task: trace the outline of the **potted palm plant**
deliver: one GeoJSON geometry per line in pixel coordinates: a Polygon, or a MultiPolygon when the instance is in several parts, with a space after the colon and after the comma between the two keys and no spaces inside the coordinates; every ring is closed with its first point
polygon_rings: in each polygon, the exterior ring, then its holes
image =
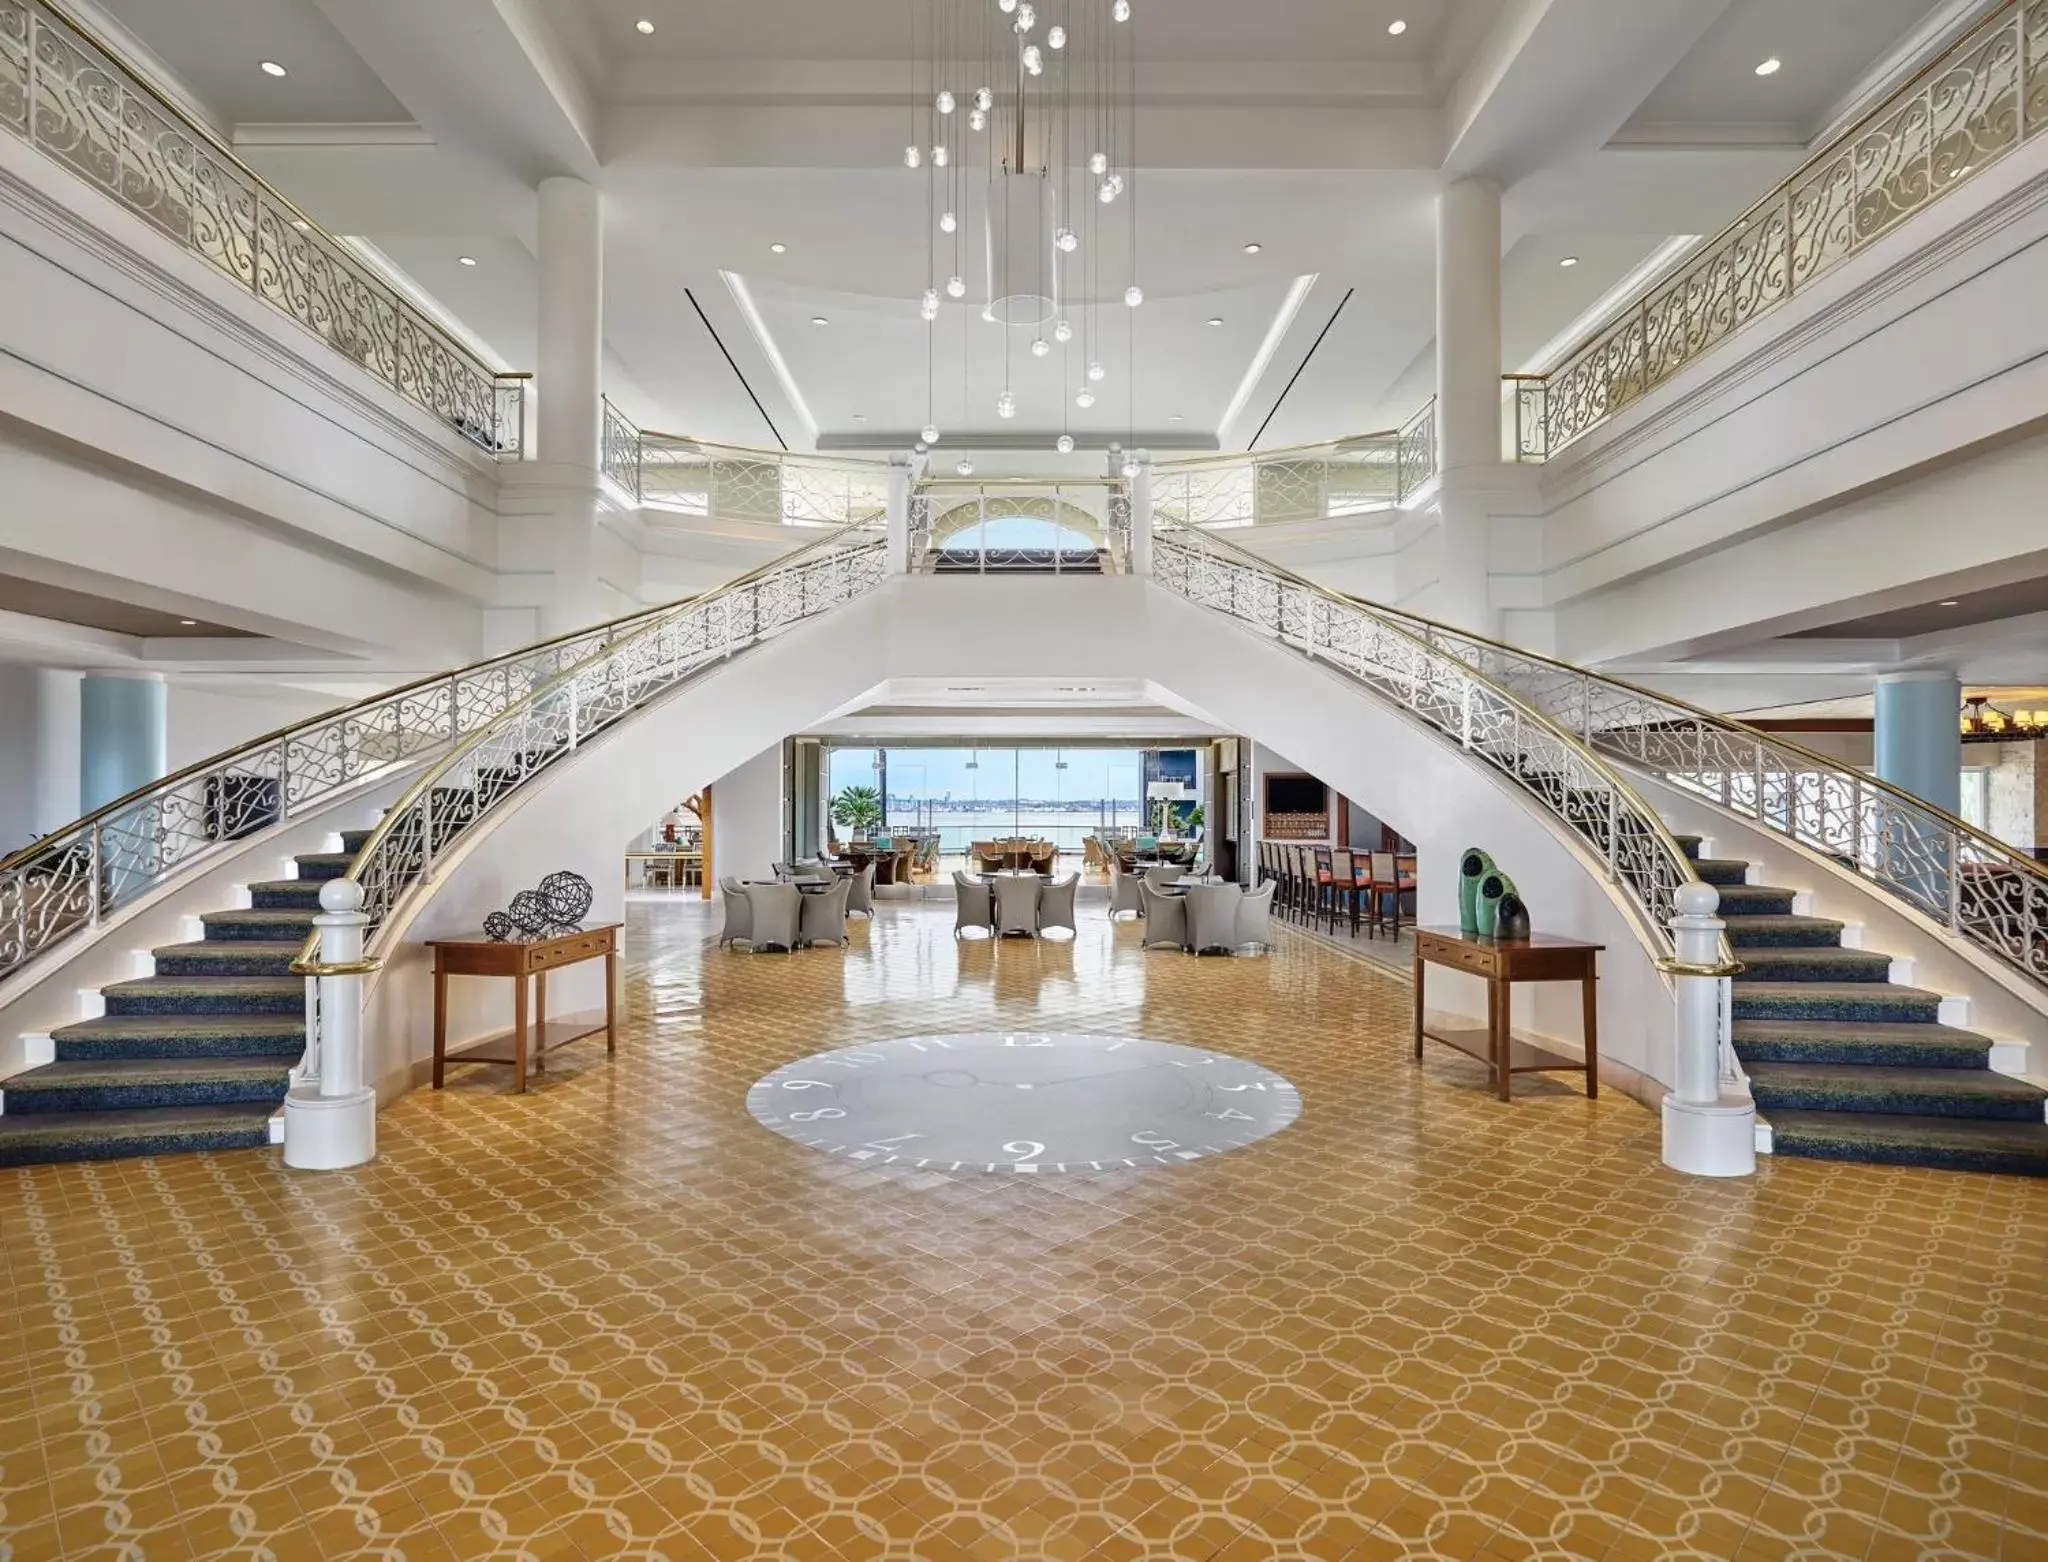
{"type": "Polygon", "coordinates": [[[851,785],[844,788],[832,801],[831,813],[834,823],[848,830],[856,840],[864,839],[881,826],[883,819],[882,801],[878,790],[873,786],[851,785]]]}

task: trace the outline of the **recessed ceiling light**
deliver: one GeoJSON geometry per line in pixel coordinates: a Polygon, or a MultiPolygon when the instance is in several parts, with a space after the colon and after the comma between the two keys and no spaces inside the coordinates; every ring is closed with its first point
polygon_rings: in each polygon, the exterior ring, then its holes
{"type": "Polygon", "coordinates": [[[1169,422],[1178,423],[1184,422],[1184,416],[1179,414],[1170,415],[1169,422]]]}
{"type": "Polygon", "coordinates": [[[189,618],[183,618],[179,620],[180,625],[184,627],[197,627],[197,620],[189,618]]]}
{"type": "Polygon", "coordinates": [[[857,413],[852,415],[852,420],[856,423],[866,423],[866,415],[857,413]]]}
{"type": "Polygon", "coordinates": [[[1255,242],[1244,244],[1244,252],[1248,254],[1257,254],[1261,252],[1263,247],[1261,243],[1255,242]]]}
{"type": "Polygon", "coordinates": [[[1576,266],[1579,262],[1578,257],[1568,255],[1560,259],[1559,264],[1561,268],[1571,268],[1576,266]]]}
{"type": "Polygon", "coordinates": [[[1938,605],[1945,608],[1949,608],[1959,606],[1959,601],[1956,599],[1946,599],[1939,602],[1938,605]]]}
{"type": "Polygon", "coordinates": [[[786,253],[787,245],[781,242],[774,242],[769,246],[772,253],[779,254],[786,253]]]}
{"type": "Polygon", "coordinates": [[[650,19],[641,19],[635,22],[636,30],[644,35],[652,34],[655,30],[655,25],[650,19]]]}
{"type": "Polygon", "coordinates": [[[288,73],[284,66],[274,61],[265,60],[260,63],[260,69],[265,73],[274,77],[284,78],[288,73]]]}
{"type": "Polygon", "coordinates": [[[1397,19],[1390,24],[1387,30],[1390,35],[1399,36],[1407,30],[1408,24],[1405,19],[1397,19]]]}
{"type": "Polygon", "coordinates": [[[468,267],[475,267],[478,263],[475,258],[467,255],[459,255],[457,258],[459,264],[468,267]]]}
{"type": "Polygon", "coordinates": [[[1224,323],[1223,317],[1210,317],[1207,321],[1208,326],[1213,327],[1221,327],[1224,323]]]}
{"type": "Polygon", "coordinates": [[[814,326],[823,327],[829,324],[827,317],[819,316],[815,316],[811,318],[811,322],[814,326]]]}
{"type": "Polygon", "coordinates": [[[1776,74],[1782,67],[1782,61],[1777,57],[1773,56],[1765,60],[1755,67],[1755,74],[1761,77],[1767,77],[1776,74]]]}

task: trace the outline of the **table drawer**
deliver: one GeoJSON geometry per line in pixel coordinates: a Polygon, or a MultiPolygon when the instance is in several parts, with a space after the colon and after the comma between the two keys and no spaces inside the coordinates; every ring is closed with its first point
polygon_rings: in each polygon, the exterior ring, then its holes
{"type": "Polygon", "coordinates": [[[608,930],[556,939],[531,951],[528,966],[530,971],[540,971],[603,955],[612,947],[612,933],[608,930]]]}
{"type": "Polygon", "coordinates": [[[1489,977],[1495,972],[1497,957],[1493,951],[1444,940],[1432,940],[1423,950],[1424,957],[1432,963],[1489,977]]]}

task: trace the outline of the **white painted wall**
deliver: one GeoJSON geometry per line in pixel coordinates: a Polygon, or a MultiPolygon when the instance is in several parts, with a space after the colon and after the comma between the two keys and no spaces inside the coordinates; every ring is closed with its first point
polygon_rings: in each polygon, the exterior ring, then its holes
{"type": "Polygon", "coordinates": [[[760,880],[772,877],[772,864],[784,855],[782,743],[778,741],[717,780],[713,787],[713,845],[715,877],[760,880]]]}
{"type": "Polygon", "coordinates": [[[172,680],[167,687],[167,753],[169,769],[175,771],[241,745],[277,729],[300,722],[342,703],[327,696],[286,688],[267,689],[240,685],[199,685],[172,680]]]}
{"type": "Polygon", "coordinates": [[[0,662],[0,858],[78,817],[80,810],[80,673],[0,662]]]}

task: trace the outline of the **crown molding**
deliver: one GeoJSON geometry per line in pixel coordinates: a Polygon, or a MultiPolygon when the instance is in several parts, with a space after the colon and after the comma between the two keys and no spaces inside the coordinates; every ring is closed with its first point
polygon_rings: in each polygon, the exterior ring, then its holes
{"type": "Polygon", "coordinates": [[[435,138],[416,122],[365,122],[246,122],[235,125],[232,143],[237,149],[437,145],[435,138]]]}

